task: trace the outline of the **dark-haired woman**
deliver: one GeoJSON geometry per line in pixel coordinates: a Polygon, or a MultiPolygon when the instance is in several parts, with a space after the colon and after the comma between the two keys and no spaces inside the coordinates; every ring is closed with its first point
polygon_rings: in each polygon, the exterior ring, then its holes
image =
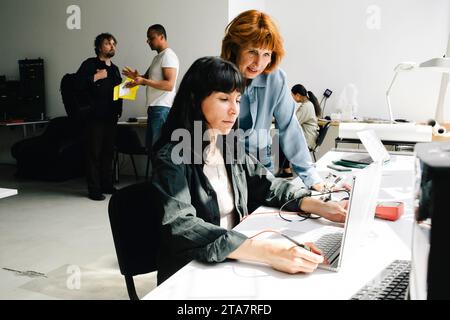
{"type": "Polygon", "coordinates": [[[320,117],[321,111],[320,105],[317,98],[311,91],[307,91],[305,87],[301,84],[297,84],[292,87],[291,92],[293,98],[298,104],[297,108],[296,113],[297,118],[302,128],[309,148],[312,149],[315,147],[316,140],[319,132],[318,119],[320,117]]]}
{"type": "MultiPolygon", "coordinates": [[[[311,91],[307,91],[305,87],[300,84],[296,84],[291,89],[291,93],[294,101],[298,103],[296,111],[296,116],[300,125],[301,126],[309,149],[314,149],[319,131],[318,119],[321,113],[321,109],[319,101],[311,91]]],[[[288,177],[292,176],[292,172],[289,161],[286,158],[283,152],[280,152],[280,169],[276,176],[279,177],[288,177]]]]}
{"type": "Polygon", "coordinates": [[[242,93],[244,89],[244,81],[238,69],[231,63],[216,57],[205,57],[197,60],[189,69],[182,80],[160,139],[157,143],[152,181],[160,199],[162,223],[158,273],[159,284],[186,264],[193,260],[210,263],[221,262],[228,258],[260,262],[287,273],[312,272],[324,258],[315,251],[308,251],[285,240],[276,241],[251,239],[232,229],[237,224],[255,208],[262,205],[277,207],[285,205],[287,210],[310,212],[336,222],[345,222],[346,210],[343,204],[330,201],[326,202],[310,197],[311,192],[306,188],[294,185],[282,179],[275,179],[260,162],[244,152],[240,152],[239,139],[235,137],[242,93]]]}

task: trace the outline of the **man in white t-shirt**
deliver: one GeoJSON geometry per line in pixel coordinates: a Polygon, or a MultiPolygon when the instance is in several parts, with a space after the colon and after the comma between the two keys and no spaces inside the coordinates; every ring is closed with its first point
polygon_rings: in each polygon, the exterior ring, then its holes
{"type": "Polygon", "coordinates": [[[146,145],[149,151],[159,138],[162,126],[166,120],[176,94],[176,83],[179,71],[179,61],[174,51],[168,47],[166,30],[161,24],[156,24],[149,27],[147,33],[147,42],[152,50],[156,50],[158,54],[154,57],[152,62],[146,73],[142,76],[135,70],[129,67],[125,67],[121,73],[135,81],[129,86],[142,85],[146,86],[146,103],[148,110],[146,145]]]}

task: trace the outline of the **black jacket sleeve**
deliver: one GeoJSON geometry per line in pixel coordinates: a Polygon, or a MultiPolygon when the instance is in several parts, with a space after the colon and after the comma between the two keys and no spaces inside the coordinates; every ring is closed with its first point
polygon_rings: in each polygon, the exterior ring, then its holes
{"type": "Polygon", "coordinates": [[[267,170],[257,159],[249,155],[246,155],[245,160],[245,166],[247,183],[248,197],[249,204],[254,208],[262,205],[279,208],[286,204],[285,209],[289,211],[298,211],[303,198],[311,195],[311,191],[305,187],[298,186],[284,179],[274,177],[272,173],[267,170]]]}
{"type": "Polygon", "coordinates": [[[96,72],[96,68],[95,61],[91,58],[86,60],[81,64],[81,65],[78,70],[77,73],[78,78],[84,88],[88,88],[92,89],[95,83],[94,82],[94,76],[96,72]]]}
{"type": "Polygon", "coordinates": [[[196,209],[191,203],[191,195],[187,177],[188,165],[177,165],[172,162],[170,158],[170,152],[165,152],[161,150],[155,158],[152,181],[161,198],[162,208],[162,227],[166,232],[167,239],[162,239],[162,241],[170,241],[170,246],[172,250],[185,257],[187,256],[193,259],[204,262],[220,262],[225,260],[228,255],[239,247],[248,237],[234,230],[227,230],[202,219],[196,209]]]}

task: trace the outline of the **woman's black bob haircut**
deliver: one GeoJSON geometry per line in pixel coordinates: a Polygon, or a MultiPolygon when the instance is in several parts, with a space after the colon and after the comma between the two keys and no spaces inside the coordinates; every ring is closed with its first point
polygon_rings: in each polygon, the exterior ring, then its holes
{"type": "MultiPolygon", "coordinates": [[[[172,107],[162,130],[161,137],[155,146],[154,152],[158,150],[166,144],[170,142],[172,133],[177,129],[185,129],[189,131],[192,137],[194,137],[194,122],[201,121],[203,133],[207,129],[205,119],[201,109],[201,105],[204,99],[214,92],[221,92],[230,93],[236,90],[243,94],[245,87],[244,80],[238,68],[232,63],[224,60],[218,57],[201,57],[193,63],[184,76],[181,82],[172,107]]],[[[233,128],[235,129],[239,128],[237,120],[233,128]]]]}

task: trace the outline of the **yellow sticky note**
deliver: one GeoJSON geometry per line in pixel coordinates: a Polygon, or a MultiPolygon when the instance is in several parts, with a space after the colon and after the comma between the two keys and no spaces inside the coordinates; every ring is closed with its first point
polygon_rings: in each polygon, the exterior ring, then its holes
{"type": "Polygon", "coordinates": [[[114,87],[114,93],[113,100],[115,101],[119,99],[119,98],[124,99],[131,100],[135,100],[139,86],[135,86],[131,88],[124,87],[128,82],[132,82],[133,80],[129,78],[126,78],[121,84],[114,87]]]}

